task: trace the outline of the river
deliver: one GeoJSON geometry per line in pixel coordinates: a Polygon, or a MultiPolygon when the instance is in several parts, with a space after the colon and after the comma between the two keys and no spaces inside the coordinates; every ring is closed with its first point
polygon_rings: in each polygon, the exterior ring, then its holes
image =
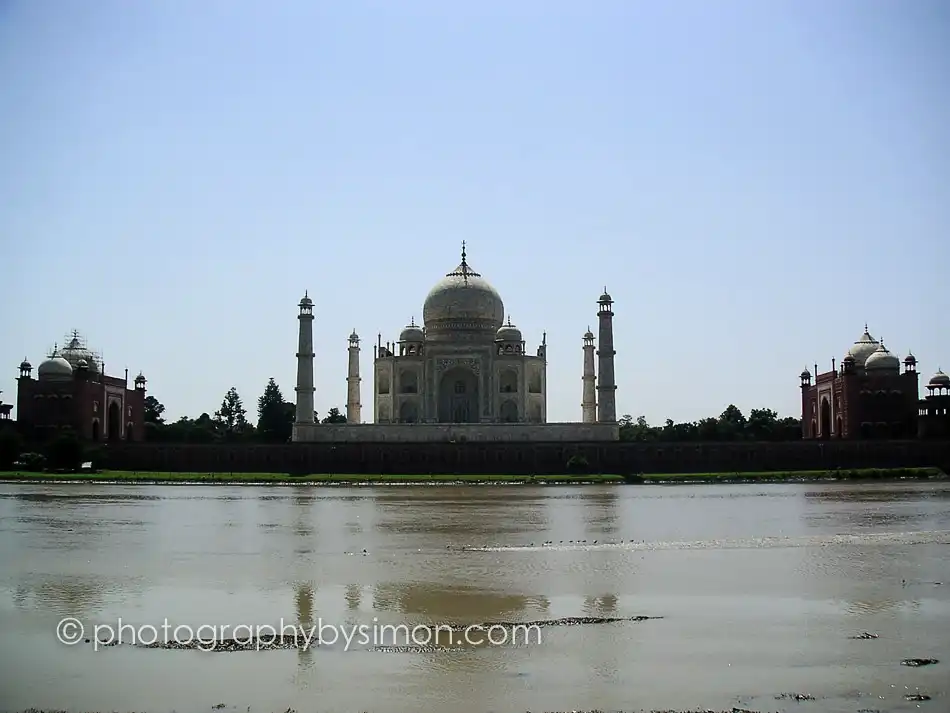
{"type": "Polygon", "coordinates": [[[821,712],[950,710],[950,483],[614,486],[360,487],[40,484],[0,484],[0,710],[65,709],[80,711],[274,711],[513,713],[526,711],[691,709],[821,712]],[[355,624],[479,623],[641,615],[660,619],[545,627],[531,640],[447,650],[373,650],[372,644],[331,642],[355,624]],[[323,624],[325,642],[308,650],[212,651],[154,649],[128,645],[154,627],[160,639],[164,622],[173,627],[229,627],[239,639],[253,627],[323,624]],[[72,616],[84,627],[128,625],[122,646],[67,645],[57,640],[57,622],[72,616]],[[918,668],[900,665],[908,657],[939,659],[939,663],[918,668]],[[904,700],[914,692],[932,696],[923,704],[904,700]],[[776,698],[788,692],[806,694],[815,700],[776,698]]]}

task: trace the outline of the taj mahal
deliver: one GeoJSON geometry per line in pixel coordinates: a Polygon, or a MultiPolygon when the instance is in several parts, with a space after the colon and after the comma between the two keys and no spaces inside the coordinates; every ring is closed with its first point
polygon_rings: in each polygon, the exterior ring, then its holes
{"type": "Polygon", "coordinates": [[[424,299],[422,326],[413,321],[401,331],[398,341],[384,343],[379,335],[374,346],[373,423],[362,423],[360,359],[360,339],[354,328],[348,341],[346,424],[320,424],[314,417],[314,384],[313,303],[306,293],[299,303],[299,333],[297,359],[296,412],[292,438],[294,442],[569,441],[618,441],[613,338],[613,300],[605,289],[598,302],[599,345],[595,375],[595,339],[589,328],[582,338],[583,361],[581,419],[571,423],[547,422],[547,335],[531,354],[520,330],[507,319],[504,303],[498,291],[469,265],[464,242],[459,265],[439,280],[424,299]]]}

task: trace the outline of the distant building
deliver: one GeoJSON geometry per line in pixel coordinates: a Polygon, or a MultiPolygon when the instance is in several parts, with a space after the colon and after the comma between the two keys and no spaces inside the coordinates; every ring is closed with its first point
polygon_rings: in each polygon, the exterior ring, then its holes
{"type": "MultiPolygon", "coordinates": [[[[14,404],[7,404],[2,402],[2,399],[0,399],[0,422],[5,422],[11,420],[11,412],[14,404]]],[[[9,425],[4,423],[0,423],[0,426],[9,425]]],[[[0,391],[0,392],[1,395],[4,392],[0,391]]]]}
{"type": "Polygon", "coordinates": [[[589,328],[583,338],[582,408],[577,423],[549,423],[547,417],[547,341],[545,335],[532,355],[520,330],[511,322],[499,292],[470,265],[463,242],[460,264],[437,281],[424,300],[421,325],[411,320],[395,341],[384,342],[380,333],[374,346],[373,377],[373,423],[363,423],[360,399],[360,338],[354,329],[348,340],[347,424],[332,428],[314,422],[313,409],[314,384],[313,302],[307,295],[300,301],[296,414],[293,441],[300,442],[323,440],[356,441],[546,441],[611,441],[620,438],[616,410],[615,355],[613,333],[613,300],[605,289],[598,301],[597,374],[594,373],[595,339],[589,328]]]}
{"type": "Polygon", "coordinates": [[[950,377],[939,368],[937,373],[930,379],[926,387],[929,393],[926,397],[920,400],[918,416],[919,421],[918,432],[920,437],[926,439],[950,439],[950,377]]]}
{"type": "MultiPolygon", "coordinates": [[[[899,439],[929,437],[938,432],[944,432],[949,397],[937,388],[937,393],[923,400],[919,398],[917,360],[910,352],[903,360],[888,350],[883,341],[871,337],[866,324],[864,333],[848,350],[837,369],[833,359],[831,371],[819,373],[816,363],[814,382],[807,367],[800,375],[802,399],[802,434],[805,439],[899,439]],[[922,429],[923,421],[925,412],[927,425],[922,429]]],[[[930,382],[940,382],[941,371],[930,382]]]]}
{"type": "Polygon", "coordinates": [[[54,347],[48,358],[37,367],[37,379],[32,378],[32,365],[25,357],[19,368],[17,400],[17,425],[24,436],[31,439],[46,440],[66,430],[74,431],[82,440],[99,441],[142,440],[144,436],[143,425],[146,379],[141,373],[134,379],[133,388],[129,388],[128,371],[124,378],[107,376],[101,356],[87,348],[80,334],[75,331],[67,337],[67,347],[60,349],[54,347]]]}

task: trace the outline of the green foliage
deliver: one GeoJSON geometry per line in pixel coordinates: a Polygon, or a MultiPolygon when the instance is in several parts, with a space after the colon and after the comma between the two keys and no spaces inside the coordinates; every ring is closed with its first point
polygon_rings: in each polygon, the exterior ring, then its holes
{"type": "Polygon", "coordinates": [[[334,408],[329,409],[328,414],[322,421],[323,424],[345,424],[347,421],[346,416],[342,414],[339,409],[334,407],[334,408]]]}
{"type": "Polygon", "coordinates": [[[71,471],[79,470],[82,464],[84,452],[82,443],[75,433],[69,431],[61,433],[48,444],[46,455],[49,467],[53,469],[71,471]]]}
{"type": "Polygon", "coordinates": [[[143,419],[145,424],[163,424],[164,420],[161,415],[165,410],[165,406],[160,403],[154,396],[150,395],[144,399],[144,410],[143,419]]]}
{"type": "Polygon", "coordinates": [[[18,460],[23,444],[22,438],[14,429],[4,429],[0,434],[0,470],[8,470],[18,460]]]}
{"type": "Polygon", "coordinates": [[[235,440],[247,433],[248,425],[246,418],[246,411],[243,407],[243,403],[235,387],[232,386],[226,394],[219,409],[214,415],[215,430],[226,440],[235,440]]]}
{"type": "Polygon", "coordinates": [[[663,426],[650,426],[642,415],[635,420],[631,415],[625,415],[619,420],[621,440],[631,442],[706,442],[743,440],[750,441],[782,441],[797,440],[801,438],[801,427],[799,419],[788,417],[780,419],[775,411],[765,408],[751,410],[747,419],[735,405],[730,404],[718,417],[708,417],[694,422],[676,423],[669,418],[663,426]]]}
{"type": "Polygon", "coordinates": [[[107,446],[102,445],[84,449],[84,453],[83,462],[90,461],[94,471],[108,468],[108,450],[107,446]]]}
{"type": "Polygon", "coordinates": [[[34,452],[20,453],[16,466],[28,472],[41,472],[45,469],[47,462],[47,458],[43,454],[34,452]]]}
{"type": "Polygon", "coordinates": [[[272,376],[265,387],[264,393],[258,398],[258,419],[257,430],[261,441],[272,443],[281,443],[286,442],[291,438],[293,423],[295,417],[293,404],[286,402],[279,387],[272,376]]]}
{"type": "Polygon", "coordinates": [[[589,461],[584,455],[575,454],[570,457],[567,462],[566,465],[568,472],[574,474],[579,474],[586,473],[589,468],[589,461]]]}

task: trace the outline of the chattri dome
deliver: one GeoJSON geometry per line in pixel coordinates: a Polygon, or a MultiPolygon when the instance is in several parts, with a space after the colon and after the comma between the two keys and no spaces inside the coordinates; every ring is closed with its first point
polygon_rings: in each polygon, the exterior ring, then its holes
{"type": "Polygon", "coordinates": [[[899,371],[900,367],[900,359],[886,348],[882,341],[878,347],[867,359],[864,365],[867,372],[891,371],[899,371]]]}
{"type": "Polygon", "coordinates": [[[930,378],[928,383],[930,386],[946,388],[950,388],[950,377],[940,369],[930,378]]]}
{"type": "Polygon", "coordinates": [[[513,342],[522,342],[523,340],[522,331],[512,324],[509,316],[507,323],[498,329],[496,333],[496,341],[513,342]]]}
{"type": "Polygon", "coordinates": [[[867,325],[865,325],[865,330],[861,337],[854,343],[848,351],[846,356],[852,356],[857,367],[864,367],[867,360],[873,353],[875,353],[880,345],[880,342],[872,337],[868,331],[867,325]]]}
{"type": "Polygon", "coordinates": [[[423,342],[425,338],[424,330],[416,324],[415,326],[414,317],[409,324],[405,327],[400,334],[399,342],[423,342]]]}
{"type": "Polygon", "coordinates": [[[500,295],[492,286],[468,265],[465,248],[463,243],[461,263],[431,289],[424,303],[423,319],[427,337],[438,339],[440,335],[457,332],[483,332],[493,338],[504,320],[504,305],[500,295]]]}

